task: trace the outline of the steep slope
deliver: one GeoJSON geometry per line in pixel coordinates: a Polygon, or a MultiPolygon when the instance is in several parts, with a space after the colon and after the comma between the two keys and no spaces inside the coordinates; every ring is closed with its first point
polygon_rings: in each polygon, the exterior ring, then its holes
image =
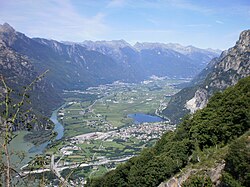
{"type": "Polygon", "coordinates": [[[191,52],[178,52],[169,48],[163,47],[160,44],[153,48],[139,48],[137,44],[137,49],[126,42],[122,40],[112,41],[104,41],[94,42],[88,41],[81,43],[61,42],[39,38],[30,38],[21,33],[16,31],[9,24],[4,24],[0,26],[0,39],[4,42],[6,46],[10,48],[16,52],[26,56],[30,59],[35,69],[39,73],[49,69],[50,71],[46,79],[55,89],[60,91],[64,89],[83,89],[91,86],[108,83],[118,80],[129,82],[134,82],[141,81],[148,78],[153,75],[162,76],[167,76],[171,78],[179,77],[180,78],[192,77],[198,73],[211,56],[217,55],[215,53],[202,50],[192,47],[191,52]],[[197,61],[197,58],[202,58],[202,61],[197,61]]]}
{"type": "MultiPolygon", "coordinates": [[[[212,164],[216,164],[216,159],[212,156],[219,156],[218,154],[224,154],[226,146],[238,137],[242,135],[250,129],[250,76],[241,80],[234,86],[227,88],[224,92],[218,93],[211,97],[207,105],[204,109],[198,111],[191,117],[185,119],[177,128],[175,132],[168,132],[162,136],[160,140],[152,148],[144,149],[140,155],[136,157],[134,157],[124,164],[118,166],[116,169],[109,172],[102,177],[89,180],[87,185],[92,187],[97,186],[157,186],[161,183],[177,173],[181,172],[184,167],[204,161],[208,162],[212,158],[212,164]]],[[[224,166],[221,166],[220,172],[224,166]]],[[[222,159],[224,155],[220,155],[222,159]]]]}
{"type": "Polygon", "coordinates": [[[49,80],[54,88],[61,90],[64,89],[85,88],[92,85],[96,85],[100,84],[114,81],[114,80],[126,78],[126,77],[120,67],[110,58],[98,52],[94,51],[90,51],[85,48],[81,46],[76,44],[72,45],[66,45],[56,41],[43,39],[33,39],[29,38],[23,34],[15,31],[12,27],[7,24],[3,24],[5,25],[0,26],[0,38],[5,42],[7,46],[11,48],[15,51],[19,53],[27,56],[31,59],[33,64],[36,71],[41,72],[49,68],[50,72],[47,76],[47,80],[49,80]]]}
{"type": "Polygon", "coordinates": [[[201,186],[236,187],[245,187],[249,186],[250,178],[249,174],[250,172],[250,161],[249,157],[250,151],[250,131],[248,130],[247,132],[238,138],[233,141],[227,146],[218,149],[214,148],[208,149],[209,153],[204,151],[203,152],[199,151],[194,155],[199,158],[199,162],[195,163],[189,164],[184,168],[177,174],[170,179],[160,184],[159,187],[172,187],[181,186],[185,187],[196,186],[201,186]]]}
{"type": "Polygon", "coordinates": [[[140,51],[143,50],[153,50],[158,48],[166,50],[171,50],[183,55],[190,60],[187,60],[198,69],[199,69],[199,71],[203,69],[211,59],[212,59],[219,56],[221,52],[220,50],[206,49],[201,49],[191,46],[183,46],[179,44],[167,43],[169,44],[157,43],[141,43],[137,42],[134,47],[138,50],[140,51]]]}
{"type": "Polygon", "coordinates": [[[218,56],[219,51],[208,50],[200,49],[190,46],[184,47],[178,44],[172,45],[174,44],[148,43],[137,43],[133,46],[123,40],[116,40],[112,41],[98,41],[94,42],[90,41],[79,43],[90,50],[94,50],[109,56],[119,64],[122,65],[124,71],[133,72],[131,75],[135,74],[141,78],[147,78],[152,75],[174,77],[192,77],[197,74],[200,70],[204,68],[209,61],[214,57],[218,56]]]}
{"type": "MultiPolygon", "coordinates": [[[[0,75],[4,80],[8,87],[9,87],[13,90],[11,93],[11,104],[14,105],[14,103],[21,101],[20,93],[21,95],[24,91],[24,87],[26,87],[40,75],[34,70],[34,67],[30,61],[27,57],[17,53],[10,48],[0,39],[0,75]]],[[[22,108],[31,110],[31,115],[34,114],[40,119],[39,121],[46,122],[37,127],[35,122],[33,129],[43,129],[47,123],[47,120],[44,121],[44,116],[49,117],[50,113],[53,109],[57,107],[61,104],[62,100],[57,94],[53,88],[44,80],[42,80],[37,83],[33,85],[31,89],[28,93],[28,98],[31,102],[31,104],[25,102],[22,108]]],[[[0,92],[3,93],[6,91],[1,79],[0,92]]],[[[1,100],[4,99],[1,95],[1,100]]],[[[1,111],[3,109],[1,106],[1,111]]]]}
{"type": "Polygon", "coordinates": [[[193,81],[193,86],[184,89],[172,97],[166,109],[161,112],[170,119],[174,123],[178,123],[182,117],[190,112],[194,113],[193,112],[206,106],[208,100],[215,92],[223,90],[228,87],[236,84],[238,81],[240,79],[250,75],[250,30],[246,30],[241,33],[240,37],[235,46],[231,48],[227,51],[223,52],[220,57],[211,61],[207,68],[200,73],[193,81]]]}

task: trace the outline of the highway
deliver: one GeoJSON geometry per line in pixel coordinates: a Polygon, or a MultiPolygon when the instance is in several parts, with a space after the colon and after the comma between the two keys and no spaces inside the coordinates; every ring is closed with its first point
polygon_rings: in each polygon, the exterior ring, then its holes
{"type": "Polygon", "coordinates": [[[61,179],[62,177],[61,178],[60,172],[66,169],[82,168],[84,167],[93,166],[97,166],[106,164],[114,162],[123,162],[133,157],[134,156],[130,156],[123,158],[111,160],[108,159],[100,161],[88,163],[83,163],[68,165],[57,167],[57,164],[55,164],[54,159],[54,155],[51,156],[51,161],[50,168],[45,168],[29,171],[23,171],[19,174],[22,176],[24,176],[30,174],[40,173],[52,171],[53,172],[57,175],[57,177],[61,179]]]}

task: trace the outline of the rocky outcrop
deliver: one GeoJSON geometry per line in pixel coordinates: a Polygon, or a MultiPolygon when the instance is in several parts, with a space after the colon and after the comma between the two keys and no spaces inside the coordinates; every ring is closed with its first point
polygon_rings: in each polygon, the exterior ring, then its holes
{"type": "MultiPolygon", "coordinates": [[[[235,85],[238,81],[240,79],[250,75],[250,30],[242,32],[239,39],[234,47],[229,49],[226,54],[222,54],[219,59],[218,63],[215,64],[214,69],[207,77],[202,85],[200,85],[194,96],[195,104],[193,108],[192,107],[193,111],[200,109],[205,107],[209,97],[215,92],[223,90],[230,86],[235,85]],[[202,89],[202,93],[206,93],[205,95],[200,94],[202,89]],[[199,104],[203,103],[202,106],[199,104]]],[[[189,100],[186,104],[188,105],[189,100]]]]}
{"type": "Polygon", "coordinates": [[[201,109],[205,107],[209,99],[215,92],[224,90],[228,87],[236,84],[239,79],[246,77],[250,75],[250,30],[246,30],[241,33],[239,39],[236,43],[236,45],[228,50],[223,52],[220,57],[211,61],[211,62],[205,70],[195,78],[191,87],[183,90],[176,94],[177,95],[172,98],[167,107],[163,112],[171,121],[175,123],[179,123],[182,117],[188,113],[192,113],[199,109],[201,109]],[[175,110],[175,107],[179,107],[179,110],[175,110]],[[178,111],[178,113],[172,113],[172,111],[178,111]],[[175,104],[177,100],[179,104],[175,104]]]}
{"type": "Polygon", "coordinates": [[[186,103],[185,107],[189,110],[190,110],[191,113],[193,113],[199,109],[201,109],[205,107],[208,101],[208,93],[206,89],[199,88],[195,93],[195,96],[193,98],[186,102],[186,103]]]}
{"type": "Polygon", "coordinates": [[[214,185],[215,186],[219,186],[220,182],[221,174],[225,166],[225,163],[223,162],[216,165],[216,166],[212,168],[202,169],[190,169],[185,172],[179,174],[173,177],[167,181],[166,182],[162,182],[158,187],[181,187],[183,182],[185,182],[190,176],[195,175],[198,173],[202,173],[202,175],[207,176],[209,177],[214,185]]]}

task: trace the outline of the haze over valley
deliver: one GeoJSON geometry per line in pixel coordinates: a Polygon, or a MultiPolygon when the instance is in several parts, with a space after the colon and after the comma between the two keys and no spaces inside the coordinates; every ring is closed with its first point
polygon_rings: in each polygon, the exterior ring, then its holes
{"type": "Polygon", "coordinates": [[[249,2],[245,1],[197,2],[189,0],[167,1],[137,1],[124,0],[90,1],[50,0],[33,2],[27,1],[22,2],[14,0],[9,2],[0,2],[0,73],[1,77],[0,92],[0,126],[1,154],[0,159],[1,175],[0,186],[88,186],[93,187],[106,186],[196,186],[248,186],[250,179],[249,147],[250,109],[250,57],[249,2]]]}

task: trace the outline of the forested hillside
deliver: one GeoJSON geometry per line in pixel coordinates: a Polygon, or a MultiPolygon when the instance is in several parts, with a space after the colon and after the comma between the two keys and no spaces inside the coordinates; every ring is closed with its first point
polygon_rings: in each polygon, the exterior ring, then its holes
{"type": "MultiPolygon", "coordinates": [[[[238,137],[242,135],[249,130],[250,124],[250,76],[241,80],[235,86],[227,88],[223,93],[219,92],[212,96],[204,109],[198,111],[191,116],[187,116],[174,132],[166,132],[153,148],[144,149],[140,155],[131,159],[127,162],[119,166],[102,177],[89,180],[87,186],[93,187],[98,186],[157,186],[162,182],[180,172],[182,168],[200,161],[196,154],[199,152],[204,152],[209,149],[214,148],[219,152],[217,149],[223,149],[230,143],[238,137]]],[[[247,184],[246,181],[249,181],[249,160],[246,159],[240,166],[241,168],[237,168],[233,169],[231,163],[235,164],[234,161],[235,157],[230,157],[230,152],[235,152],[235,148],[233,146],[226,159],[226,172],[223,176],[224,186],[228,182],[234,182],[238,180],[240,185],[243,186],[247,184]],[[240,169],[242,172],[238,172],[240,169]]]]}

